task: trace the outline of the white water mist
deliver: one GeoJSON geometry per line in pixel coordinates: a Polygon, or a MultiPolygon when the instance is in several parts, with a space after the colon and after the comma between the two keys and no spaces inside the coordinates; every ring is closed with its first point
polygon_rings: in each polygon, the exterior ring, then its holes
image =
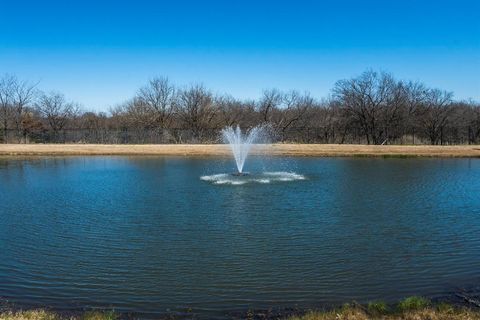
{"type": "Polygon", "coordinates": [[[242,132],[239,126],[237,124],[236,128],[232,127],[232,126],[224,128],[221,133],[225,143],[229,144],[233,154],[236,164],[238,172],[241,174],[247,157],[253,144],[262,134],[264,130],[264,126],[258,126],[253,128],[244,134],[242,132]]]}

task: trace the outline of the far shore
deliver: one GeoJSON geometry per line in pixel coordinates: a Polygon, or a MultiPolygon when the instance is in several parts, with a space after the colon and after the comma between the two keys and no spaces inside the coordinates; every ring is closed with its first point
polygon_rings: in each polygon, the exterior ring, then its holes
{"type": "MultiPolygon", "coordinates": [[[[255,145],[252,149],[251,154],[265,154],[277,156],[330,157],[360,157],[365,156],[370,157],[471,157],[480,158],[480,145],[442,146],[418,145],[385,145],[381,146],[377,145],[323,144],[270,144],[268,145],[255,145]]],[[[181,144],[133,145],[73,144],[0,144],[0,156],[82,156],[119,155],[136,156],[147,155],[170,156],[228,156],[231,152],[228,145],[216,144],[181,144]]]]}
{"type": "MultiPolygon", "coordinates": [[[[254,145],[250,153],[260,155],[267,154],[277,156],[303,156],[328,157],[361,156],[396,157],[480,157],[480,145],[458,146],[438,146],[422,145],[410,146],[388,145],[381,146],[377,145],[301,144],[270,144],[266,145],[254,145]]],[[[228,145],[216,144],[169,144],[147,145],[133,145],[73,144],[0,144],[0,156],[36,156],[101,155],[130,155],[189,156],[228,156],[231,152],[228,145]]]]}

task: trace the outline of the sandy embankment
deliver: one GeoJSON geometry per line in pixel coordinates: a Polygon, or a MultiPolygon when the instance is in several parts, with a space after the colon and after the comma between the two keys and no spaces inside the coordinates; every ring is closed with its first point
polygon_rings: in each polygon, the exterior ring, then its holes
{"type": "MultiPolygon", "coordinates": [[[[0,144],[0,156],[10,156],[14,155],[33,156],[98,155],[157,155],[180,156],[222,156],[231,154],[228,146],[219,144],[213,145],[200,144],[192,145],[187,144],[171,145],[113,145],[71,144],[0,144]]],[[[296,156],[394,156],[402,157],[407,156],[418,157],[480,157],[480,145],[464,146],[389,146],[317,144],[316,144],[273,144],[269,145],[254,146],[252,153],[261,154],[267,153],[273,155],[296,156]]]]}

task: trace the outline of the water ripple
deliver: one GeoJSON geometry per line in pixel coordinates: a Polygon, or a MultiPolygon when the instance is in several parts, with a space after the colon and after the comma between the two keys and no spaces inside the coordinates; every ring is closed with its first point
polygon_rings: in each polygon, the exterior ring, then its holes
{"type": "Polygon", "coordinates": [[[227,173],[232,167],[232,161],[219,159],[169,158],[81,157],[17,162],[13,165],[0,166],[0,296],[18,305],[49,306],[53,308],[76,308],[103,307],[128,312],[141,312],[158,319],[162,314],[183,314],[191,308],[196,318],[219,319],[229,311],[259,308],[303,306],[307,308],[355,300],[363,302],[379,299],[391,302],[408,295],[436,295],[480,284],[480,159],[400,159],[248,158],[249,176],[237,177],[227,173]]]}

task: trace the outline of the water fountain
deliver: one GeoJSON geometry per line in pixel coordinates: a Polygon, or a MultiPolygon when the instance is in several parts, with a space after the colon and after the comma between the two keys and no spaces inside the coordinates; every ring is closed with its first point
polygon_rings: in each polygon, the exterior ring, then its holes
{"type": "Polygon", "coordinates": [[[237,168],[237,172],[233,175],[247,175],[243,171],[244,164],[247,157],[253,144],[256,140],[262,136],[265,131],[265,126],[257,126],[251,129],[244,134],[242,132],[238,124],[235,128],[231,126],[225,128],[221,131],[224,142],[229,144],[233,154],[237,168]]]}
{"type": "Polygon", "coordinates": [[[246,160],[252,147],[256,143],[265,143],[269,140],[271,131],[269,125],[259,125],[243,133],[239,126],[234,127],[232,126],[224,128],[221,132],[224,142],[230,146],[237,168],[237,172],[233,173],[218,173],[200,176],[200,179],[216,185],[243,185],[252,183],[261,184],[267,184],[275,182],[284,182],[302,180],[307,179],[303,175],[290,171],[268,171],[247,173],[243,171],[246,160]]]}

